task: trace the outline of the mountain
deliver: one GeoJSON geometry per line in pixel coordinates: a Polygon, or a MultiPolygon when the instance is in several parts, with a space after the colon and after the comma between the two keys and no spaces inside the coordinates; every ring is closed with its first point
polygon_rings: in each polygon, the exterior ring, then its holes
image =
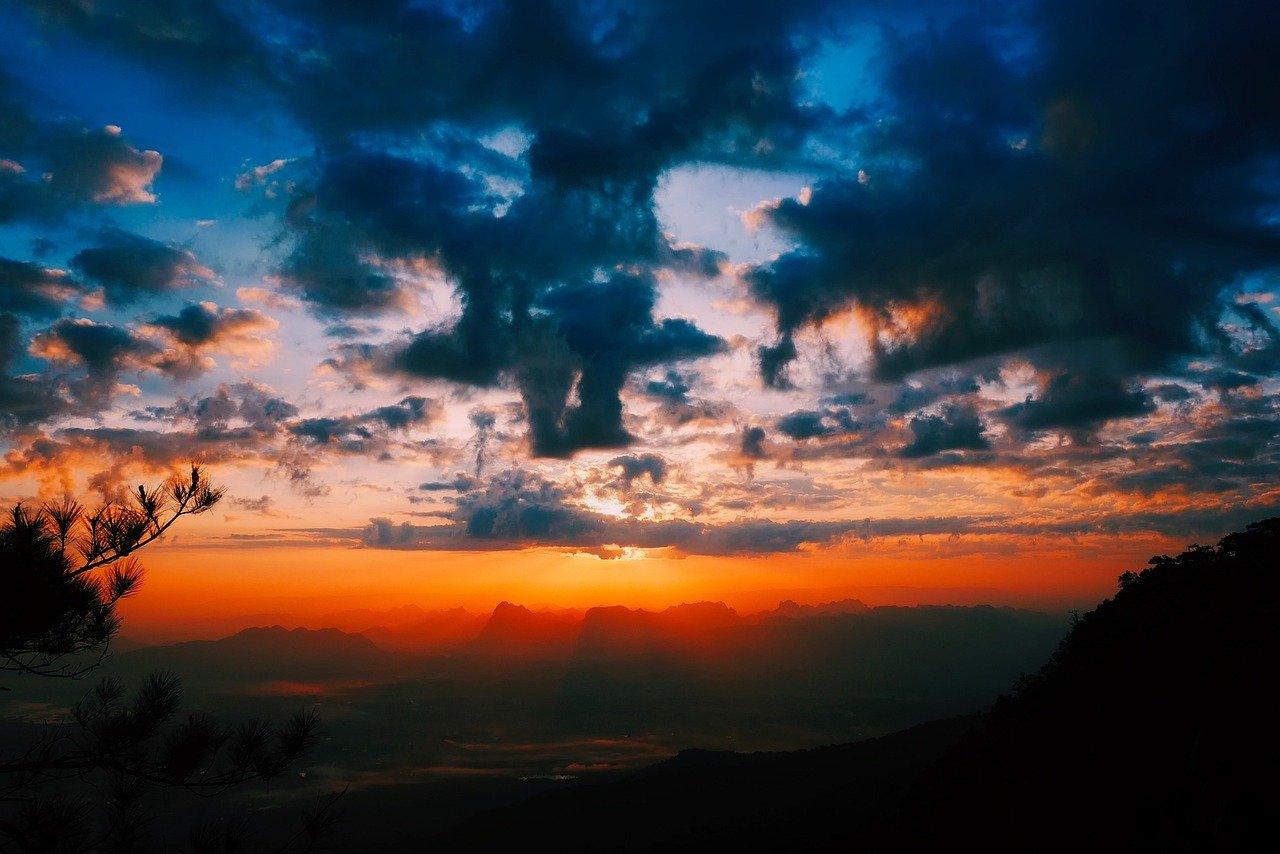
{"type": "Polygon", "coordinates": [[[753,615],[753,619],[760,620],[779,618],[796,619],[817,616],[830,616],[844,614],[864,614],[871,611],[871,607],[857,599],[846,599],[815,605],[802,605],[790,600],[781,601],[777,608],[770,611],[763,611],[753,615]]]}
{"type": "Polygon", "coordinates": [[[497,605],[477,637],[460,651],[466,656],[497,659],[536,660],[556,660],[566,658],[572,651],[580,631],[581,617],[575,613],[532,611],[524,606],[503,601],[497,605]]]}
{"type": "Polygon", "coordinates": [[[488,621],[487,616],[474,614],[461,608],[426,612],[416,608],[417,616],[400,622],[387,622],[362,630],[362,634],[384,649],[408,652],[448,652],[476,639],[488,621]]]}
{"type": "Polygon", "coordinates": [[[675,606],[656,612],[629,609],[621,606],[591,608],[584,615],[575,652],[576,659],[596,659],[685,656],[694,658],[718,635],[723,636],[728,629],[741,625],[743,621],[737,613],[722,602],[700,602],[675,606]]]}
{"type": "Polygon", "coordinates": [[[590,608],[584,616],[574,653],[576,658],[608,658],[649,656],[663,654],[666,650],[665,634],[657,614],[644,610],[635,610],[620,606],[590,608]]]}
{"type": "MultiPolygon", "coordinates": [[[[1273,846],[1274,805],[1280,801],[1280,731],[1274,721],[1274,678],[1280,610],[1280,518],[1257,523],[1211,547],[1194,546],[1175,558],[1157,556],[1142,573],[1125,573],[1118,594],[1077,620],[1039,673],[1026,677],[980,716],[941,721],[874,740],[801,752],[742,754],[692,750],[617,782],[575,785],[479,816],[430,841],[435,851],[500,850],[534,838],[555,838],[560,846],[583,851],[690,851],[926,850],[973,846],[995,851],[1080,849],[1156,851],[1265,851],[1273,846]]],[[[934,624],[955,615],[945,609],[903,609],[884,615],[901,623],[934,624]]]]}
{"type": "Polygon", "coordinates": [[[317,630],[272,626],[248,628],[220,640],[200,640],[143,648],[114,656],[112,668],[129,673],[143,673],[161,670],[177,672],[187,683],[262,680],[296,680],[365,676],[390,670],[393,658],[364,636],[330,628],[317,630]]]}

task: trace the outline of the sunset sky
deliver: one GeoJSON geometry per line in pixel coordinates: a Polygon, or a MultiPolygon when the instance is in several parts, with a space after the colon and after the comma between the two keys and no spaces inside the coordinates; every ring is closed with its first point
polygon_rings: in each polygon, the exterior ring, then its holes
{"type": "Polygon", "coordinates": [[[794,2],[135,0],[19,0],[0,7],[0,499],[109,498],[197,461],[228,491],[220,506],[147,550],[148,587],[133,606],[138,619],[372,605],[614,604],[653,607],[706,598],[755,609],[785,598],[1090,606],[1150,555],[1218,537],[1280,510],[1280,50],[1280,6],[1262,3],[794,2]]]}

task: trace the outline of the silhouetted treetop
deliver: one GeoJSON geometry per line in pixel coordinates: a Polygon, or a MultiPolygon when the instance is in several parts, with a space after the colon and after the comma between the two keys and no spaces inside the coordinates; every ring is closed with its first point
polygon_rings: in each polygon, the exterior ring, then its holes
{"type": "MultiPolygon", "coordinates": [[[[246,781],[278,777],[316,741],[319,720],[314,710],[299,712],[276,728],[255,720],[228,727],[203,714],[181,713],[182,687],[177,675],[156,672],[129,694],[118,679],[105,679],[83,696],[66,715],[52,717],[31,741],[14,751],[0,749],[0,848],[28,851],[133,851],[147,845],[146,817],[140,799],[148,788],[179,787],[210,795],[246,781]]],[[[141,484],[127,499],[90,510],[70,499],[32,509],[19,503],[0,526],[0,669],[21,677],[82,677],[100,665],[120,624],[115,605],[136,591],[144,573],[133,553],[159,539],[181,517],[206,512],[218,503],[224,490],[212,485],[198,466],[153,488],[141,484]]],[[[335,796],[326,797],[284,848],[310,847],[329,820],[335,796]]],[[[217,848],[226,852],[233,840],[224,834],[217,848]]]]}
{"type": "Polygon", "coordinates": [[[193,465],[188,476],[174,476],[158,487],[138,486],[126,503],[109,503],[92,510],[70,499],[32,509],[20,503],[12,508],[0,529],[0,656],[0,669],[44,675],[83,676],[97,663],[86,653],[106,654],[108,642],[119,626],[115,603],[137,590],[144,572],[132,554],[158,539],[181,517],[205,512],[217,504],[225,490],[212,486],[201,469],[193,465]]]}

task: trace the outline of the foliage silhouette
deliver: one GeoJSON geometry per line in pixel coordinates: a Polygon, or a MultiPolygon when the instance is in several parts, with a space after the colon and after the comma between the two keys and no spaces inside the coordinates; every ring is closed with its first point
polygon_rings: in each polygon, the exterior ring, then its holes
{"type": "Polygon", "coordinates": [[[998,700],[977,729],[938,762],[907,806],[901,831],[920,848],[948,839],[969,838],[995,849],[1020,848],[1033,839],[1043,849],[1075,848],[1085,838],[1119,849],[1174,851],[1253,851],[1269,826],[1280,789],[1272,772],[1280,761],[1280,742],[1272,711],[1277,646],[1275,628],[1280,611],[1280,518],[1271,518],[1224,537],[1216,547],[1193,545],[1176,557],[1156,556],[1142,572],[1122,574],[1117,594],[1080,618],[1040,673],[1021,679],[1013,693],[998,700]]]}
{"type": "Polygon", "coordinates": [[[221,499],[224,490],[212,486],[199,468],[193,466],[189,478],[172,477],[163,485],[149,490],[140,484],[129,505],[110,503],[91,511],[69,498],[31,510],[21,504],[14,506],[0,531],[0,588],[8,592],[0,606],[0,671],[19,671],[36,675],[80,677],[89,674],[108,652],[110,639],[119,627],[115,604],[136,590],[144,572],[132,554],[160,537],[182,516],[207,512],[221,499]],[[82,654],[99,653],[87,659],[82,654]]]}
{"type": "MultiPolygon", "coordinates": [[[[314,711],[299,712],[278,729],[254,720],[230,728],[202,714],[181,714],[182,687],[177,675],[156,672],[129,696],[118,679],[103,679],[73,706],[69,719],[46,724],[39,737],[14,754],[0,754],[0,828],[0,847],[26,851],[131,850],[144,842],[147,817],[140,800],[149,787],[178,787],[209,796],[244,782],[278,777],[316,741],[318,718],[314,711]]],[[[0,672],[25,681],[37,677],[83,678],[94,672],[109,654],[111,641],[120,625],[116,604],[137,590],[144,573],[133,553],[160,538],[180,517],[206,512],[217,504],[224,491],[212,485],[199,467],[193,466],[188,477],[175,476],[159,487],[138,486],[127,504],[111,503],[90,511],[70,499],[33,510],[20,504],[12,508],[0,532],[0,672]]],[[[287,844],[308,847],[330,819],[331,795],[287,844]]],[[[193,850],[228,850],[233,837],[200,831],[192,834],[193,850]]]]}

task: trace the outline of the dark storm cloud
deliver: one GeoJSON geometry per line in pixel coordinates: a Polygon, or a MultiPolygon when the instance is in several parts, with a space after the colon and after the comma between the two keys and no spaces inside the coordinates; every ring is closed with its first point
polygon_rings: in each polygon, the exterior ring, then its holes
{"type": "Polygon", "coordinates": [[[0,312],[9,312],[30,317],[54,317],[70,306],[66,304],[84,293],[87,288],[63,272],[44,268],[37,264],[18,261],[0,257],[0,312]]]}
{"type": "MultiPolygon", "coordinates": [[[[867,328],[875,375],[892,380],[925,368],[1054,343],[1051,364],[1060,370],[1099,340],[1112,341],[1111,385],[1209,349],[1222,307],[1218,294],[1252,272],[1274,268],[1280,260],[1280,233],[1260,214],[1280,201],[1273,165],[1280,154],[1280,96],[1269,82],[1280,75],[1280,58],[1267,35],[1280,28],[1280,9],[1245,1],[1217,5],[1083,2],[1038,4],[1023,38],[1038,47],[1033,55],[997,42],[1010,31],[967,24],[889,39],[884,61],[885,96],[878,121],[863,132],[861,175],[820,181],[808,199],[779,201],[760,213],[801,246],[743,276],[753,295],[776,311],[779,340],[759,353],[762,377],[772,386],[785,383],[784,365],[794,358],[793,334],[856,305],[867,328]]],[[[1031,407],[1024,416],[1035,423],[1078,422],[1086,410],[1100,419],[1141,410],[1138,400],[1114,392],[1108,400],[1060,412],[1056,407],[1031,407]]]]}
{"type": "Polygon", "coordinates": [[[680,372],[673,370],[667,370],[661,379],[645,381],[643,388],[644,392],[648,396],[671,403],[687,403],[691,387],[686,379],[680,372]]]}
{"type": "Polygon", "coordinates": [[[1193,392],[1178,383],[1162,383],[1151,387],[1147,390],[1153,399],[1168,402],[1180,403],[1194,398],[1193,392]]]}
{"type": "Polygon", "coordinates": [[[892,384],[886,387],[892,390],[892,399],[887,403],[886,411],[893,414],[904,415],[929,406],[944,399],[962,398],[974,395],[979,392],[979,386],[973,377],[948,371],[933,371],[926,374],[914,377],[910,383],[892,384]]]}
{"type": "Polygon", "coordinates": [[[739,444],[739,451],[742,456],[750,460],[766,459],[767,455],[764,445],[766,437],[766,432],[763,428],[756,426],[743,427],[739,444]]]}
{"type": "Polygon", "coordinates": [[[113,229],[101,233],[98,245],[82,250],[72,258],[72,266],[88,279],[102,285],[109,305],[124,305],[149,296],[167,293],[211,281],[214,273],[201,265],[191,251],[181,247],[152,240],[135,234],[113,229]]]}
{"type": "Polygon", "coordinates": [[[419,396],[411,396],[403,399],[397,404],[380,407],[365,413],[364,418],[371,421],[380,421],[387,429],[402,430],[407,429],[410,425],[427,421],[440,415],[438,403],[419,396]]]}
{"type": "Polygon", "coordinates": [[[372,518],[369,524],[361,533],[361,538],[366,545],[380,547],[406,546],[415,543],[419,538],[419,533],[421,529],[407,522],[403,522],[398,526],[385,517],[372,518]]]}
{"type": "Polygon", "coordinates": [[[215,344],[242,331],[269,328],[275,324],[255,309],[221,308],[211,303],[202,303],[184,307],[177,315],[160,315],[148,322],[152,326],[166,330],[180,343],[192,347],[196,347],[215,344]]]}
{"type": "Polygon", "coordinates": [[[862,424],[854,419],[850,411],[844,408],[830,408],[822,410],[800,410],[794,411],[778,419],[776,423],[778,430],[792,439],[801,440],[841,435],[855,432],[862,428],[862,424]]]}
{"type": "Polygon", "coordinates": [[[91,373],[113,374],[129,364],[138,362],[141,357],[155,352],[153,346],[135,336],[128,329],[84,319],[64,318],[36,337],[37,354],[56,361],[68,360],[80,363],[91,373]]]}
{"type": "Polygon", "coordinates": [[[239,356],[255,356],[270,352],[273,345],[264,335],[278,326],[276,321],[256,309],[220,307],[210,301],[184,307],[177,315],[163,315],[152,318],[145,326],[152,332],[160,332],[168,347],[153,363],[155,369],[183,381],[199,376],[216,366],[211,354],[224,352],[239,356]]]}
{"type": "Polygon", "coordinates": [[[441,405],[436,401],[417,396],[408,396],[396,404],[380,407],[357,415],[301,419],[287,426],[288,432],[310,445],[326,446],[342,453],[357,454],[383,453],[388,449],[387,432],[402,432],[416,425],[428,425],[442,414],[441,405]]]}
{"type": "Polygon", "coordinates": [[[433,257],[455,246],[464,248],[485,237],[480,233],[492,216],[480,216],[497,201],[487,197],[480,182],[426,160],[408,158],[354,148],[344,148],[320,157],[314,167],[316,175],[293,194],[285,220],[294,247],[282,270],[284,281],[320,312],[330,315],[358,315],[388,311],[404,304],[404,286],[390,270],[378,267],[372,257],[433,257]]]}
{"type": "Polygon", "coordinates": [[[157,61],[165,53],[155,29],[168,13],[175,46],[191,42],[214,76],[251,72],[316,135],[321,150],[300,172],[283,217],[286,252],[281,279],[323,315],[355,315],[394,310],[406,304],[414,285],[403,264],[423,261],[436,266],[456,290],[463,310],[458,321],[430,327],[372,362],[383,370],[480,386],[515,380],[526,402],[534,454],[565,457],[583,448],[624,446],[631,438],[622,426],[619,390],[632,369],[717,352],[722,344],[684,319],[653,319],[651,271],[662,268],[701,277],[718,275],[726,256],[712,249],[671,244],[656,223],[653,195],[660,174],[674,164],[707,160],[768,167],[799,156],[807,133],[828,116],[799,98],[800,43],[821,31],[807,16],[824,4],[625,3],[607,7],[558,2],[475,4],[383,3],[354,15],[340,5],[264,4],[255,13],[274,22],[278,38],[218,54],[211,45],[246,35],[240,28],[256,15],[214,4],[164,13],[121,4],[110,23],[98,11],[43,12],[45,18],[157,61]],[[622,277],[624,269],[647,321],[642,335],[629,316],[623,346],[599,348],[570,340],[581,321],[568,297],[582,295],[604,316],[596,290],[610,290],[599,275],[622,277]],[[517,132],[524,141],[504,154],[477,141],[485,132],[517,132]]]}
{"type": "Polygon", "coordinates": [[[943,451],[958,450],[980,450],[988,447],[988,442],[983,435],[984,425],[976,411],[957,405],[948,405],[938,414],[912,417],[908,425],[913,437],[911,441],[899,451],[900,457],[915,458],[930,456],[943,451]]]}
{"type": "Polygon", "coordinates": [[[1038,396],[1003,409],[998,414],[1013,427],[1026,431],[1036,431],[1057,428],[1080,431],[1111,419],[1140,416],[1152,411],[1154,405],[1143,390],[1129,386],[1113,376],[1061,373],[1050,376],[1043,384],[1038,396]]]}
{"type": "Polygon", "coordinates": [[[580,449],[616,447],[628,444],[632,438],[622,426],[621,390],[632,369],[701,357],[724,350],[724,340],[704,332],[684,319],[667,319],[655,323],[653,315],[657,287],[649,276],[617,275],[607,281],[564,285],[547,292],[535,305],[548,313],[545,343],[521,368],[516,376],[529,419],[531,443],[536,455],[565,457],[580,449]],[[576,379],[576,403],[569,398],[576,379]]]}
{"type": "Polygon", "coordinates": [[[661,456],[649,453],[644,454],[619,456],[609,460],[608,466],[620,468],[619,478],[624,488],[629,488],[635,479],[647,475],[655,486],[661,484],[667,473],[668,467],[667,461],[661,456]]]}
{"type": "Polygon", "coordinates": [[[1218,392],[1229,392],[1244,388],[1249,388],[1260,384],[1259,378],[1248,374],[1235,371],[1220,371],[1212,374],[1204,380],[1205,386],[1218,392]]]}

